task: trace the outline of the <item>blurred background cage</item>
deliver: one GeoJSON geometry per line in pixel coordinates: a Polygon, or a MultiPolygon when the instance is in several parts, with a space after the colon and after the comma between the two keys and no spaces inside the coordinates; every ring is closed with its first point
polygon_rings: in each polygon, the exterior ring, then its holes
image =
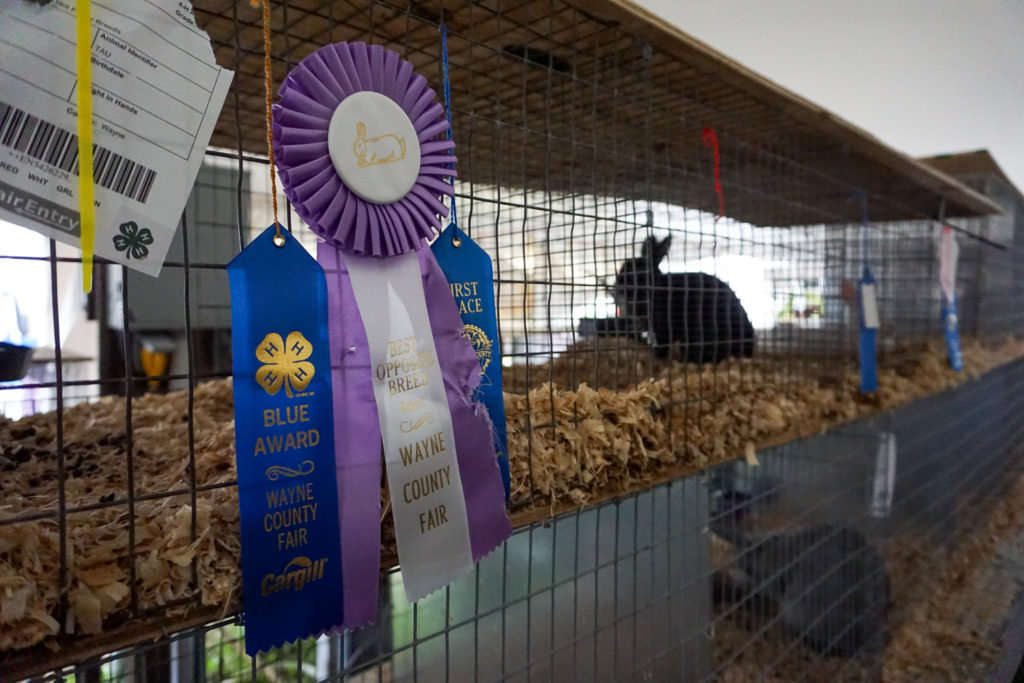
{"type": "MultiPolygon", "coordinates": [[[[162,274],[155,279],[107,264],[97,264],[94,294],[78,298],[75,251],[27,237],[0,251],[3,270],[40,285],[42,321],[31,325],[38,366],[22,381],[0,384],[0,645],[0,676],[98,680],[774,680],[967,678],[1007,667],[1023,646],[1014,591],[994,591],[1021,576],[1019,489],[1024,373],[1024,199],[986,151],[913,160],[623,1],[273,1],[273,82],[315,49],[334,41],[368,41],[396,50],[442,91],[440,27],[448,32],[459,224],[493,257],[513,474],[513,537],[467,577],[412,606],[406,604],[387,525],[379,619],[366,629],[294,644],[252,660],[243,655],[230,390],[230,309],[225,265],[271,218],[265,139],[261,11],[244,1],[195,0],[195,16],[234,81],[162,274]],[[640,298],[705,297],[708,292],[669,289],[669,273],[714,275],[734,291],[756,335],[752,357],[687,364],[687,344],[742,341],[743,331],[712,316],[667,353],[653,345],[654,323],[630,312],[640,298]],[[958,377],[946,367],[936,249],[941,224],[952,225],[960,246],[957,292],[966,371],[958,377]],[[880,392],[857,394],[858,282],[866,261],[878,282],[880,392]],[[651,238],[668,247],[643,286],[623,297],[619,274],[651,238]],[[820,574],[797,601],[781,587],[808,567],[820,574]],[[1000,660],[1000,642],[1016,633],[1020,641],[1000,660]],[[857,193],[866,194],[870,221],[864,228],[857,193]],[[774,571],[759,572],[750,559],[764,557],[774,571]],[[812,543],[791,540],[815,528],[812,543]],[[858,541],[826,553],[840,538],[858,541]]],[[[286,226],[311,250],[316,238],[290,210],[286,226]]]]}

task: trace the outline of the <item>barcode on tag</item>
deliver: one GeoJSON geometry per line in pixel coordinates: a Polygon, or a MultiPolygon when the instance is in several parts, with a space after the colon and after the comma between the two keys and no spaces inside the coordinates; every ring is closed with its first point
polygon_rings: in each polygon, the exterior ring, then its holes
{"type": "MultiPolygon", "coordinates": [[[[78,136],[70,131],[43,120],[0,100],[0,146],[8,147],[66,172],[78,175],[78,136]]],[[[155,171],[99,145],[93,144],[94,180],[97,185],[144,204],[148,197],[157,175],[155,171]]]]}

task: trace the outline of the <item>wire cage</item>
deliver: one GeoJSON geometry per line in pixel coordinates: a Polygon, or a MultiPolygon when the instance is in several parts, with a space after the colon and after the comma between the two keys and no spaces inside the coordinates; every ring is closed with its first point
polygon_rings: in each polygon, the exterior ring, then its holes
{"type": "MultiPolygon", "coordinates": [[[[369,628],[292,644],[254,659],[244,657],[231,395],[230,310],[225,264],[272,219],[265,134],[262,11],[237,0],[194,0],[196,21],[235,78],[161,276],[155,279],[100,261],[87,309],[95,344],[91,364],[76,364],[66,331],[80,315],[60,300],[80,259],[52,243],[44,254],[0,253],[49,289],[50,368],[0,390],[0,678],[42,676],[80,680],[800,680],[914,678],[925,658],[944,676],[966,677],[990,665],[1013,595],[964,628],[941,633],[953,646],[944,656],[925,649],[909,635],[927,621],[947,618],[928,591],[963,589],[950,573],[997,554],[996,539],[1018,532],[1019,513],[1009,502],[1018,486],[1024,379],[1024,200],[986,152],[912,160],[621,0],[407,0],[276,0],[271,3],[272,75],[276,84],[311,51],[335,41],[368,41],[397,51],[442,92],[441,27],[447,30],[459,223],[493,258],[511,460],[513,537],[464,579],[411,606],[404,599],[389,520],[385,518],[380,614],[369,628]],[[958,376],[945,364],[936,243],[943,224],[953,226],[960,245],[957,293],[966,371],[958,376]],[[866,397],[857,391],[858,283],[867,264],[877,280],[880,391],[866,397]],[[972,543],[976,530],[987,530],[988,546],[972,543]]],[[[316,238],[281,197],[286,226],[312,251],[316,238]]]]}

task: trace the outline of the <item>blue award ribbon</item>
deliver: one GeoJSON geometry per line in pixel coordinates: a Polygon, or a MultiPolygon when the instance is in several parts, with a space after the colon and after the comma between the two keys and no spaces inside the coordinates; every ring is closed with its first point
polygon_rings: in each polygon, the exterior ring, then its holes
{"type": "Polygon", "coordinates": [[[325,276],[320,266],[291,235],[283,232],[284,246],[275,246],[275,230],[272,225],[228,264],[232,309],[232,338],[235,427],[242,549],[243,590],[247,653],[251,655],[295,639],[318,634],[343,622],[341,559],[325,276]]]}
{"type": "Polygon", "coordinates": [[[963,368],[963,363],[961,347],[958,329],[958,317],[955,297],[948,299],[943,295],[942,321],[945,333],[950,367],[957,372],[961,372],[963,368]]]}
{"type": "Polygon", "coordinates": [[[485,405],[493,425],[494,443],[507,501],[510,494],[510,480],[507,445],[506,418],[502,385],[502,365],[496,318],[491,257],[452,222],[432,245],[432,251],[447,280],[465,326],[464,334],[472,343],[481,365],[481,381],[478,398],[485,405]]]}

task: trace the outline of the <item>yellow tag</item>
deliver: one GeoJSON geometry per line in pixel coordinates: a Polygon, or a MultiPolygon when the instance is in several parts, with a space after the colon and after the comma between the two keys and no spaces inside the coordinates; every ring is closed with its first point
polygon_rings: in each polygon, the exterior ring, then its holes
{"type": "Polygon", "coordinates": [[[91,291],[95,225],[92,141],[91,50],[92,34],[91,23],[90,0],[78,0],[76,22],[76,49],[77,79],[79,180],[79,195],[83,276],[83,290],[87,292],[91,291]]]}

